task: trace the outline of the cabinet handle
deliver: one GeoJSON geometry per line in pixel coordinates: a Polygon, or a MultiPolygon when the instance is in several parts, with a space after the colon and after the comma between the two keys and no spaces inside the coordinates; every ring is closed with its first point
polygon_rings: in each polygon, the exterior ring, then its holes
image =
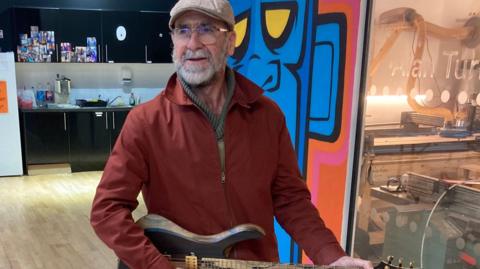
{"type": "Polygon", "coordinates": [[[64,130],[67,131],[66,115],[66,113],[63,113],[64,115],[63,114],[64,118],[64,130]]]}
{"type": "Polygon", "coordinates": [[[115,123],[115,112],[112,112],[113,116],[112,114],[112,118],[113,130],[117,129],[116,128],[115,123]]]}
{"type": "Polygon", "coordinates": [[[105,48],[105,62],[108,63],[108,46],[106,43],[105,48]]]}
{"type": "Polygon", "coordinates": [[[99,45],[97,45],[98,53],[97,51],[98,55],[97,53],[97,59],[98,61],[96,62],[101,62],[101,58],[102,60],[101,55],[101,46],[99,45]]]}
{"type": "Polygon", "coordinates": [[[106,112],[105,114],[106,126],[105,125],[106,128],[104,129],[108,130],[108,113],[106,112]]]}
{"type": "Polygon", "coordinates": [[[147,58],[148,50],[147,45],[145,45],[145,63],[148,63],[148,58],[147,60],[148,56],[147,58]]]}

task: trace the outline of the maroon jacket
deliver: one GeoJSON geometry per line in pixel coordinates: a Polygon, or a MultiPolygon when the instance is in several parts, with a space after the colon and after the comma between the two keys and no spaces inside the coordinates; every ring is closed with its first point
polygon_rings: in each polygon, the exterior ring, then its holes
{"type": "Polygon", "coordinates": [[[278,253],[274,231],[273,217],[276,216],[278,221],[316,264],[327,264],[345,255],[331,231],[327,229],[310,200],[310,194],[300,175],[295,154],[286,126],[283,114],[275,103],[263,95],[261,89],[236,72],[236,84],[225,125],[225,156],[226,182],[221,184],[221,169],[216,137],[209,121],[184,93],[175,75],[171,77],[165,90],[154,99],[132,110],[129,115],[105,168],[94,199],[90,222],[98,236],[131,268],[168,268],[169,264],[144,235],[142,229],[135,224],[130,213],[138,206],[137,197],[141,190],[148,212],[164,216],[191,232],[205,235],[218,233],[240,224],[251,223],[261,226],[267,233],[262,239],[245,241],[235,245],[232,258],[251,260],[278,261],[278,253]]]}

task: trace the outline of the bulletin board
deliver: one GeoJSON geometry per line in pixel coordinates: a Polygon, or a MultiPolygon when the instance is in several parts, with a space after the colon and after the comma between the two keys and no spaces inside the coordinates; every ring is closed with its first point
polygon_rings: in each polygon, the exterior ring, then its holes
{"type": "Polygon", "coordinates": [[[0,113],[8,113],[8,102],[7,89],[7,85],[6,81],[0,81],[0,113]]]}

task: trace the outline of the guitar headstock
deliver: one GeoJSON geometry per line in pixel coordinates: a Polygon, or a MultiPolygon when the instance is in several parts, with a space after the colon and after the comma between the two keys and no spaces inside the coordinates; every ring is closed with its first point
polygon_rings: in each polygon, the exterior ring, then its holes
{"type": "Polygon", "coordinates": [[[394,262],[394,256],[388,256],[386,261],[382,261],[377,265],[373,268],[376,269],[420,269],[417,267],[415,267],[415,265],[413,261],[411,261],[407,264],[404,263],[403,258],[400,258],[396,264],[394,262]]]}

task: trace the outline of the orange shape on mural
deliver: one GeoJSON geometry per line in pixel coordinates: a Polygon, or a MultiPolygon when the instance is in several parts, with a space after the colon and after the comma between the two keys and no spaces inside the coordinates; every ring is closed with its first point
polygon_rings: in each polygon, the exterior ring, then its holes
{"type": "Polygon", "coordinates": [[[7,89],[7,85],[6,81],[0,81],[0,113],[8,113],[8,106],[7,89]]]}

